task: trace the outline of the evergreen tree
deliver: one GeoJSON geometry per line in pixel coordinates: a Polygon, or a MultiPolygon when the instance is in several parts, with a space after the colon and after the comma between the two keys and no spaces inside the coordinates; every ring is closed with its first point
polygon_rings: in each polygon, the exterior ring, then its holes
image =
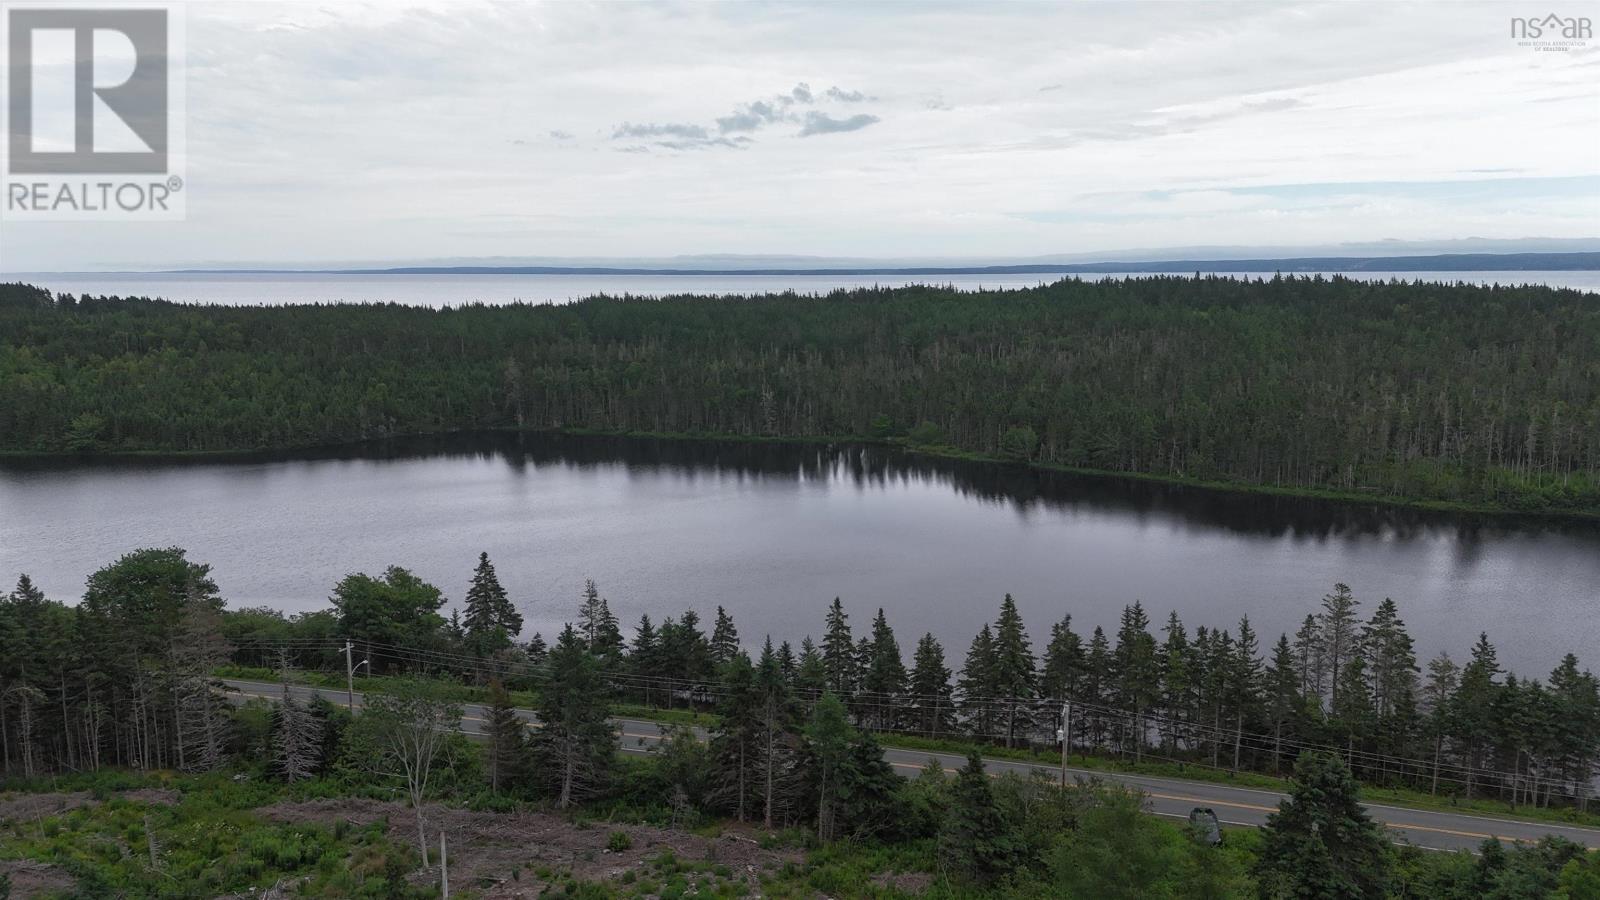
{"type": "Polygon", "coordinates": [[[789,641],[785,640],[780,644],[777,655],[780,670],[785,681],[792,686],[798,672],[798,662],[794,651],[789,641]]]}
{"type": "Polygon", "coordinates": [[[856,676],[855,648],[848,622],[848,617],[843,610],[840,598],[836,597],[830,607],[826,617],[826,629],[821,650],[826,676],[826,688],[838,697],[849,697],[854,693],[856,676]]]}
{"type": "Polygon", "coordinates": [[[662,664],[659,638],[648,614],[641,614],[640,621],[635,627],[635,634],[628,656],[629,668],[640,686],[639,690],[645,705],[653,705],[657,695],[656,681],[661,675],[662,664]]]}
{"type": "Polygon", "coordinates": [[[739,641],[737,632],[732,619],[720,604],[717,608],[709,648],[710,659],[715,669],[719,670],[728,664],[739,651],[739,641]]]}
{"type": "Polygon", "coordinates": [[[591,647],[591,652],[612,662],[621,657],[624,650],[624,642],[617,617],[613,614],[606,599],[601,598],[599,608],[599,616],[595,643],[591,647]]]}
{"type": "Polygon", "coordinates": [[[770,829],[781,819],[786,819],[798,800],[796,795],[799,782],[800,717],[792,694],[782,672],[780,658],[773,653],[769,637],[754,673],[753,685],[759,720],[758,773],[764,826],[770,829]]]}
{"type": "Polygon", "coordinates": [[[1239,635],[1233,646],[1233,654],[1229,667],[1229,694],[1228,699],[1234,726],[1233,769],[1237,770],[1241,764],[1243,737],[1244,730],[1255,730],[1259,724],[1262,668],[1259,656],[1259,642],[1247,616],[1243,616],[1239,623],[1239,635]]]}
{"type": "Polygon", "coordinates": [[[1149,632],[1149,621],[1138,601],[1124,608],[1113,658],[1118,704],[1130,714],[1130,727],[1126,734],[1138,759],[1142,755],[1146,732],[1145,715],[1157,698],[1160,685],[1156,646],[1153,636],[1149,632]]]}
{"type": "Polygon", "coordinates": [[[1007,748],[1014,746],[1019,735],[1025,735],[1033,725],[1034,716],[1030,701],[1036,696],[1036,670],[1029,639],[1013,598],[1007,593],[1003,599],[994,632],[993,660],[990,673],[994,693],[1003,699],[1003,725],[1007,748]]]}
{"type": "Polygon", "coordinates": [[[1376,716],[1372,699],[1370,680],[1367,676],[1365,658],[1356,654],[1346,662],[1341,672],[1339,682],[1335,685],[1337,698],[1331,710],[1331,721],[1344,735],[1350,766],[1355,769],[1354,756],[1356,748],[1364,746],[1375,725],[1376,716]]]}
{"type": "Polygon", "coordinates": [[[910,682],[911,705],[914,718],[913,727],[930,738],[953,733],[955,728],[955,706],[952,695],[951,672],[945,663],[942,645],[928,632],[919,641],[916,648],[910,682]]]}
{"type": "Polygon", "coordinates": [[[1453,696],[1449,718],[1455,741],[1465,752],[1467,797],[1473,797],[1476,786],[1476,772],[1486,767],[1489,744],[1487,737],[1494,729],[1492,714],[1501,685],[1496,679],[1501,673],[1494,647],[1489,642],[1483,633],[1472,650],[1470,660],[1461,670],[1458,688],[1453,696]]]}
{"type": "Polygon", "coordinates": [[[584,639],[568,624],[549,653],[549,676],[539,695],[538,715],[541,726],[533,735],[535,770],[549,796],[564,810],[576,802],[601,790],[609,779],[615,760],[615,732],[607,719],[607,687],[598,661],[589,653],[584,639]]]}
{"type": "Polygon", "coordinates": [[[1426,714],[1426,729],[1432,740],[1432,767],[1430,792],[1437,794],[1441,760],[1445,741],[1455,730],[1454,716],[1455,712],[1454,697],[1459,685],[1460,670],[1446,652],[1442,652],[1428,665],[1428,678],[1424,693],[1424,702],[1426,714]]]}
{"type": "Polygon", "coordinates": [[[1360,644],[1366,655],[1366,667],[1372,691],[1375,750],[1386,756],[1406,756],[1417,722],[1416,696],[1418,668],[1412,641],[1392,599],[1386,597],[1375,610],[1370,622],[1363,628],[1360,644]]]}
{"type": "Polygon", "coordinates": [[[755,689],[755,672],[747,656],[738,653],[723,668],[724,691],[718,708],[719,722],[710,739],[712,763],[712,799],[743,823],[756,812],[760,769],[760,750],[764,743],[761,699],[755,689]]]}
{"type": "Polygon", "coordinates": [[[1561,776],[1577,786],[1577,804],[1580,810],[1586,809],[1596,768],[1596,759],[1600,754],[1600,680],[1588,671],[1579,672],[1577,658],[1568,652],[1551,674],[1549,680],[1549,691],[1552,705],[1551,718],[1553,726],[1552,749],[1556,767],[1561,776]]]}
{"type": "Polygon", "coordinates": [[[1071,615],[1066,615],[1060,622],[1053,624],[1044,656],[1040,680],[1040,691],[1043,696],[1055,699],[1077,698],[1085,666],[1084,651],[1080,637],[1071,629],[1071,615]]]}
{"type": "Polygon", "coordinates": [[[1109,723],[1102,710],[1111,705],[1112,677],[1112,657],[1109,642],[1102,627],[1096,626],[1091,636],[1086,657],[1086,671],[1082,694],[1079,700],[1088,705],[1083,717],[1090,746],[1097,749],[1104,744],[1109,723]]]}
{"type": "Polygon", "coordinates": [[[988,884],[1006,874],[1013,866],[1018,848],[1012,830],[997,805],[982,759],[974,748],[955,778],[948,810],[937,840],[937,854],[942,864],[958,877],[980,884],[988,884]]]}
{"type": "Polygon", "coordinates": [[[810,637],[806,636],[802,641],[800,653],[794,681],[796,692],[805,700],[816,700],[827,690],[828,680],[827,664],[810,637]]]}
{"type": "Polygon", "coordinates": [[[1326,660],[1323,634],[1316,617],[1308,613],[1295,635],[1294,649],[1302,696],[1316,699],[1319,709],[1324,695],[1324,679],[1326,660]]]}
{"type": "Polygon", "coordinates": [[[1167,754],[1172,757],[1176,754],[1185,719],[1191,712],[1193,699],[1192,670],[1189,644],[1185,629],[1176,612],[1171,612],[1164,630],[1166,638],[1158,652],[1157,669],[1160,684],[1159,693],[1159,704],[1164,714],[1167,754]]]}
{"type": "Polygon", "coordinates": [[[1303,682],[1296,657],[1285,633],[1274,646],[1271,660],[1265,672],[1264,682],[1267,717],[1273,734],[1272,770],[1275,774],[1281,771],[1282,750],[1285,737],[1293,739],[1299,734],[1296,726],[1303,709],[1305,698],[1301,686],[1303,682]]]}
{"type": "Polygon", "coordinates": [[[881,607],[873,623],[869,659],[862,678],[862,689],[865,694],[864,702],[868,704],[866,721],[873,729],[886,730],[897,727],[900,723],[896,711],[906,690],[907,675],[898,643],[881,607]]]}
{"type": "Polygon", "coordinates": [[[584,588],[582,592],[578,617],[578,630],[586,648],[596,653],[603,624],[603,615],[601,609],[601,598],[594,579],[586,579],[584,588]]]}
{"type": "Polygon", "coordinates": [[[514,785],[526,774],[527,736],[523,722],[518,716],[509,694],[499,679],[491,679],[489,686],[489,703],[485,728],[486,740],[485,760],[491,792],[498,794],[514,785]]]}
{"type": "Polygon", "coordinates": [[[816,799],[816,823],[818,840],[828,842],[842,835],[841,829],[849,825],[849,821],[841,821],[850,785],[854,782],[852,744],[856,738],[856,731],[849,724],[843,703],[830,693],[826,693],[816,704],[805,732],[806,768],[809,774],[810,792],[816,799]]]}
{"type": "Polygon", "coordinates": [[[536,672],[543,669],[548,659],[548,647],[541,633],[536,631],[524,649],[530,664],[536,672]]]}
{"type": "Polygon", "coordinates": [[[482,552],[465,598],[465,615],[462,622],[466,649],[474,655],[486,657],[510,646],[522,628],[522,617],[516,610],[498,579],[487,553],[482,552]]]}
{"type": "Polygon", "coordinates": [[[847,777],[841,793],[841,818],[848,826],[852,837],[867,839],[899,830],[902,809],[900,796],[903,780],[885,757],[883,748],[871,732],[862,730],[855,733],[849,747],[850,764],[841,770],[847,777]]]}
{"type": "Polygon", "coordinates": [[[1308,900],[1349,900],[1354,897],[1381,900],[1386,894],[1390,865],[1388,845],[1380,827],[1372,821],[1360,803],[1358,788],[1347,767],[1334,756],[1307,752],[1298,760],[1291,792],[1263,826],[1256,872],[1263,897],[1290,897],[1308,900]]]}
{"type": "Polygon", "coordinates": [[[961,696],[961,709],[968,728],[977,736],[987,737],[995,734],[995,721],[994,698],[998,692],[994,670],[995,640],[990,625],[984,624],[970,646],[956,687],[961,696]]]}
{"type": "Polygon", "coordinates": [[[1341,669],[1358,652],[1355,607],[1360,604],[1353,596],[1349,587],[1342,583],[1337,583],[1332,593],[1325,595],[1322,602],[1323,608],[1319,621],[1322,645],[1325,649],[1331,689],[1330,705],[1338,705],[1341,669]]]}

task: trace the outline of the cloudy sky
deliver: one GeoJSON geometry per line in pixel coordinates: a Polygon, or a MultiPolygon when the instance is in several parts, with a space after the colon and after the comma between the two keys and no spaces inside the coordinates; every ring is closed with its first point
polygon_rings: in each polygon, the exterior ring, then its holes
{"type": "Polygon", "coordinates": [[[1511,15],[1596,15],[1596,5],[1294,3],[884,4],[400,3],[189,4],[187,15],[187,220],[180,223],[0,224],[0,268],[13,271],[245,264],[306,264],[474,257],[661,257],[682,254],[810,254],[834,257],[1012,257],[1195,245],[1278,246],[1468,238],[1600,238],[1600,40],[1568,52],[1539,52],[1510,38],[1511,15]]]}

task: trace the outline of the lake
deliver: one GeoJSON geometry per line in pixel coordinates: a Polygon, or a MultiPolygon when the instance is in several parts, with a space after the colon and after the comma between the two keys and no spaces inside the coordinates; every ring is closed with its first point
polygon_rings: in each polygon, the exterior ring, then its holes
{"type": "MultiPolygon", "coordinates": [[[[233,305],[323,302],[390,302],[437,307],[465,303],[563,303],[597,294],[658,296],[669,294],[756,294],[791,290],[809,295],[837,289],[931,283],[967,290],[1027,288],[1073,276],[1089,281],[1131,274],[973,274],[929,276],[741,275],[457,275],[441,274],[341,275],[314,273],[281,273],[173,274],[25,273],[3,276],[3,280],[21,280],[61,293],[160,297],[176,301],[233,305]]],[[[1498,284],[1539,284],[1600,293],[1600,271],[1364,272],[1336,273],[1363,280],[1412,280],[1498,284]]],[[[1232,274],[1228,277],[1272,278],[1272,272],[1232,274]]]]}
{"type": "Polygon", "coordinates": [[[27,572],[55,599],[75,600],[90,572],[136,547],[178,545],[209,564],[231,607],[265,605],[296,612],[324,607],[332,585],[346,573],[404,565],[460,600],[480,551],[487,551],[532,630],[550,634],[573,615],[584,579],[593,577],[630,633],[641,612],[658,620],[693,606],[707,621],[719,603],[733,614],[746,645],[819,634],[827,602],[841,595],[859,635],[882,605],[907,655],[924,630],[941,638],[953,667],[1006,592],[1014,594],[1039,651],[1052,622],[1070,612],[1077,630],[1114,629],[1122,606],[1140,598],[1158,626],[1175,609],[1188,625],[1231,627],[1249,615],[1266,649],[1281,631],[1292,631],[1336,581],[1349,583],[1368,614],[1385,595],[1395,598],[1424,658],[1446,648],[1460,661],[1481,629],[1498,645],[1502,665],[1542,677],[1567,650],[1600,667],[1600,525],[1417,512],[1387,507],[1223,492],[930,459],[880,447],[708,442],[501,434],[397,441],[310,453],[229,459],[0,460],[0,579],[27,572]]]}

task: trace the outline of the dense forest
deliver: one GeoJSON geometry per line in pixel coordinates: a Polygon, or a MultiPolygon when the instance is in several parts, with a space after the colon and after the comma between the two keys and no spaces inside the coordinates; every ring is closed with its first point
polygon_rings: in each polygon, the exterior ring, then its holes
{"type": "Polygon", "coordinates": [[[825,296],[594,298],[568,305],[426,308],[393,305],[193,306],[150,300],[58,296],[24,285],[0,286],[0,449],[51,453],[120,450],[195,451],[300,447],[407,434],[495,428],[577,429],[703,435],[894,439],[916,447],[1087,469],[1533,510],[1600,511],[1600,297],[1571,290],[1324,279],[1320,277],[1261,280],[1161,277],[1056,284],[1008,292],[963,292],[935,287],[838,291],[825,296]]]}
{"type": "MultiPolygon", "coordinates": [[[[592,581],[579,596],[574,639],[595,665],[594,681],[619,702],[750,715],[762,706],[748,692],[775,691],[808,709],[826,695],[839,699],[853,724],[873,732],[980,742],[1008,748],[1056,747],[1063,736],[1073,753],[1176,763],[1202,770],[1285,772],[1302,750],[1335,751],[1361,779],[1374,784],[1460,797],[1494,797],[1513,805],[1586,807],[1600,764],[1600,681],[1569,653],[1544,680],[1504,672],[1486,635],[1457,662],[1446,653],[1420,665],[1397,604],[1388,599],[1364,606],[1344,585],[1335,585],[1297,631],[1263,645],[1249,622],[1190,630],[1173,614],[1157,626],[1138,602],[1126,607],[1117,632],[1079,635],[1068,614],[1035,639],[1008,594],[960,658],[927,633],[905,647],[882,612],[855,627],[840,599],[821,609],[822,638],[762,643],[754,655],[722,607],[704,624],[693,609],[656,623],[642,615],[628,636],[592,581]]],[[[491,678],[534,693],[547,689],[551,644],[540,634],[521,640],[522,620],[487,556],[481,556],[458,611],[445,618],[445,593],[402,568],[348,575],[333,586],[330,609],[288,617],[269,609],[226,610],[207,569],[176,548],[133,552],[93,575],[76,606],[47,600],[25,576],[0,606],[0,748],[5,770],[27,774],[118,766],[191,769],[215,764],[222,752],[221,707],[206,687],[219,666],[232,665],[344,673],[343,645],[350,640],[375,676],[440,676],[480,684],[491,678]]]]}
{"type": "MultiPolygon", "coordinates": [[[[1581,821],[1600,748],[1600,683],[1569,655],[1544,683],[1503,673],[1486,638],[1461,668],[1441,656],[1421,681],[1403,621],[1387,599],[1363,622],[1351,593],[1337,585],[1296,636],[1282,636],[1263,660],[1248,622],[1189,634],[1173,616],[1158,639],[1136,603],[1115,635],[1078,636],[1063,617],[1038,653],[1009,596],[955,670],[932,635],[921,636],[908,660],[882,611],[858,630],[837,598],[823,610],[821,641],[747,643],[720,607],[705,627],[693,611],[655,623],[642,616],[630,638],[592,581],[575,596],[574,619],[553,639],[520,640],[521,614],[485,553],[465,583],[464,600],[447,619],[445,593],[400,567],[338,580],[330,609],[291,617],[266,609],[228,610],[207,567],[170,548],[134,551],[93,574],[78,605],[45,599],[25,575],[0,604],[0,889],[9,871],[76,878],[75,896],[207,896],[269,886],[307,896],[432,897],[443,833],[457,844],[450,857],[477,874],[467,890],[516,885],[577,897],[714,895],[941,897],[1586,898],[1600,895],[1600,855],[1558,838],[1507,848],[1490,839],[1477,857],[1394,847],[1360,805],[1356,779],[1536,807],[1563,806],[1581,821]],[[1179,762],[1193,769],[1292,771],[1288,798],[1260,832],[1235,833],[1225,841],[1143,815],[1141,794],[1102,783],[987,774],[977,748],[1052,746],[1057,726],[1073,753],[1179,762]],[[588,881],[569,869],[506,861],[537,810],[573,821],[640,822],[668,828],[765,828],[760,846],[809,849],[804,862],[742,869],[660,853],[588,881]],[[160,796],[7,820],[5,787],[47,792],[79,785],[98,799],[132,787],[160,796]],[[693,709],[709,739],[677,727],[643,761],[618,753],[617,710],[666,720],[693,709]],[[958,773],[935,762],[907,781],[883,757],[883,742],[951,738],[973,748],[958,773]],[[356,716],[322,698],[306,703],[288,688],[359,659],[364,699],[356,716]],[[366,798],[399,819],[381,826],[283,824],[332,797],[366,798]],[[283,680],[279,702],[232,705],[220,694],[219,674],[283,680]],[[482,741],[457,733],[467,699],[484,704],[482,741]],[[520,818],[462,820],[449,804],[520,818]],[[515,707],[532,707],[541,727],[529,730],[515,707]]],[[[634,833],[620,828],[606,838],[607,853],[628,853],[634,833]]]]}
{"type": "Polygon", "coordinates": [[[25,576],[0,603],[0,763],[0,889],[11,874],[72,880],[71,896],[206,896],[269,886],[307,896],[432,897],[446,831],[477,889],[515,885],[577,897],[715,895],[941,897],[1588,898],[1600,889],[1600,856],[1558,838],[1509,848],[1489,840],[1478,854],[1431,854],[1392,845],[1360,806],[1352,768],[1374,782],[1407,784],[1462,796],[1487,791],[1515,803],[1584,805],[1600,742],[1600,686],[1569,656],[1544,684],[1500,672],[1486,639],[1459,671],[1442,656],[1420,683],[1404,626],[1387,600],[1361,623],[1355,598],[1338,585],[1297,635],[1261,659],[1248,623],[1188,635],[1174,617],[1158,642],[1136,604],[1115,636],[1078,637],[1064,617],[1038,655],[1009,596],[954,671],[931,634],[918,640],[909,661],[881,611],[858,637],[838,599],[825,607],[823,638],[750,650],[724,609],[704,628],[693,610],[655,624],[643,616],[629,638],[593,582],[576,596],[574,620],[552,641],[518,639],[522,617],[487,556],[481,555],[459,607],[446,619],[444,592],[401,568],[346,576],[333,586],[331,608],[290,618],[266,609],[227,610],[207,567],[174,548],[134,551],[93,574],[77,606],[45,599],[25,576]],[[1181,760],[1195,767],[1293,769],[1289,796],[1263,830],[1216,840],[1141,814],[1140,794],[1100,783],[987,775],[975,749],[958,773],[933,764],[907,781],[883,759],[882,743],[910,734],[1014,748],[1049,742],[1058,723],[1075,752],[1181,760]],[[766,828],[760,847],[808,849],[803,866],[780,854],[745,869],[661,852],[607,865],[609,877],[583,878],[569,867],[505,862],[537,810],[610,825],[606,853],[628,854],[635,821],[668,828],[766,828]],[[688,707],[708,714],[709,741],[677,728],[643,761],[616,754],[615,704],[633,702],[669,716],[688,707]],[[295,698],[287,684],[343,667],[347,640],[362,659],[362,712],[295,698]],[[7,821],[4,787],[48,792],[78,785],[106,803],[7,821]],[[287,823],[331,797],[367,798],[400,820],[372,826],[287,823]],[[284,680],[282,700],[272,706],[228,704],[215,678],[228,673],[284,680]],[[483,739],[476,746],[457,732],[465,697],[485,704],[483,739]],[[528,731],[513,707],[532,706],[542,726],[528,731]],[[483,811],[470,829],[450,804],[483,811]],[[1052,711],[1070,701],[1064,724],[1052,711]]]}

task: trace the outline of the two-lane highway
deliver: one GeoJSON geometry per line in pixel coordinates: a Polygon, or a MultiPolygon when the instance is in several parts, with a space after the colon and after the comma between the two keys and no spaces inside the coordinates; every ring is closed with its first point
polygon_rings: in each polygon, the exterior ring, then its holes
{"type": "MultiPolygon", "coordinates": [[[[1435,850],[1475,849],[1486,838],[1497,837],[1505,841],[1531,841],[1554,834],[1600,850],[1600,830],[1567,825],[1367,803],[1368,813],[1400,840],[1435,850]]],[[[1208,782],[1069,768],[1069,774],[1122,784],[1143,791],[1153,814],[1184,819],[1194,807],[1210,807],[1226,825],[1261,826],[1284,798],[1284,793],[1208,782]]],[[[652,721],[622,718],[612,720],[618,729],[621,750],[644,753],[662,738],[663,726],[652,721]]],[[[888,747],[884,757],[903,774],[912,776],[934,758],[952,772],[966,761],[958,755],[888,747]]],[[[282,696],[282,685],[229,679],[223,682],[240,700],[253,697],[274,701],[282,696]]],[[[996,775],[1008,771],[1024,775],[1040,769],[1055,776],[1060,767],[989,758],[984,761],[989,772],[996,775]]],[[[483,734],[488,710],[479,704],[463,704],[462,732],[471,735],[483,734]]],[[[346,691],[295,685],[290,687],[295,696],[306,700],[318,695],[341,705],[347,701],[346,691]]],[[[518,718],[536,727],[534,712],[518,709],[518,718]]],[[[357,693],[356,704],[359,709],[363,697],[357,693]]],[[[695,729],[698,736],[705,739],[703,730],[695,729]]]]}

